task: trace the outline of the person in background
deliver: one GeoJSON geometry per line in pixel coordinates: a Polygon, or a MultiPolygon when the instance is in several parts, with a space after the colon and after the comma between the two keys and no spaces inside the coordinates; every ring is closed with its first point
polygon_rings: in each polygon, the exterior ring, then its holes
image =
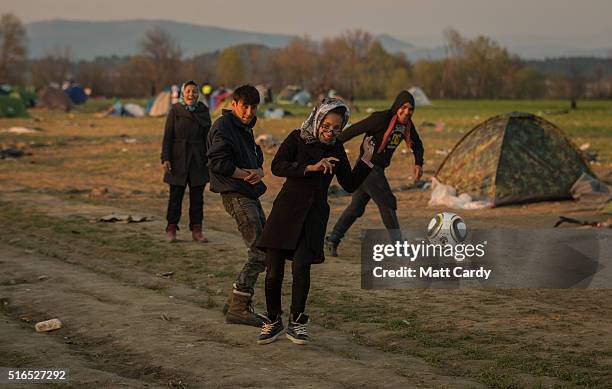
{"type": "Polygon", "coordinates": [[[168,113],[165,125],[162,146],[161,159],[164,172],[164,182],[169,184],[169,198],[167,210],[167,216],[166,239],[170,242],[175,242],[182,208],[182,202],[186,187],[189,184],[189,224],[193,240],[204,243],[208,241],[202,230],[204,201],[203,196],[204,188],[209,179],[206,155],[206,140],[211,125],[211,121],[208,109],[204,104],[198,101],[198,85],[193,81],[187,81],[181,86],[179,101],[171,107],[168,113]]]}
{"type": "Polygon", "coordinates": [[[203,84],[202,89],[202,97],[204,102],[208,105],[211,93],[212,93],[213,89],[212,85],[207,81],[206,80],[203,84]]]}

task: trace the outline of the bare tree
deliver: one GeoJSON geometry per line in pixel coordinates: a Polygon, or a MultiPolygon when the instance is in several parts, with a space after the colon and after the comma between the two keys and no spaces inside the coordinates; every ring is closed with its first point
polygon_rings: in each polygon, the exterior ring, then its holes
{"type": "Polygon", "coordinates": [[[371,49],[373,42],[373,36],[366,31],[357,29],[358,30],[349,30],[343,33],[340,38],[347,50],[346,64],[345,68],[349,81],[349,96],[352,101],[355,95],[355,91],[357,87],[358,79],[361,73],[363,73],[362,69],[366,55],[371,49]]]}
{"type": "Polygon", "coordinates": [[[52,49],[54,50],[48,52],[45,57],[40,59],[31,61],[30,65],[31,69],[32,83],[37,87],[42,87],[54,84],[61,86],[63,82],[72,77],[71,72],[71,51],[69,46],[62,47],[57,46],[52,49]]]}
{"type": "Polygon", "coordinates": [[[232,86],[238,85],[246,81],[245,79],[246,75],[245,64],[241,57],[239,50],[234,47],[224,49],[220,54],[217,64],[217,73],[219,81],[226,86],[232,86]]]}
{"type": "Polygon", "coordinates": [[[443,31],[443,35],[445,39],[445,49],[447,56],[451,57],[453,56],[457,57],[463,55],[465,45],[465,41],[458,31],[452,28],[448,28],[443,31]]]}
{"type": "Polygon", "coordinates": [[[182,55],[182,50],[172,35],[162,28],[156,27],[146,33],[145,38],[141,43],[141,52],[144,56],[152,59],[156,61],[163,61],[180,59],[182,55]]]}
{"type": "MultiPolygon", "coordinates": [[[[524,63],[515,55],[510,54],[508,50],[487,36],[479,36],[473,39],[467,39],[461,36],[456,30],[448,29],[444,33],[446,41],[446,51],[448,55],[443,61],[442,80],[441,79],[442,90],[440,94],[448,97],[475,98],[519,97],[523,95],[533,96],[543,92],[543,80],[535,71],[526,69],[524,63]]],[[[423,64],[419,70],[421,76],[424,72],[423,64]]]]}
{"type": "Polygon", "coordinates": [[[318,44],[307,36],[296,38],[291,40],[288,46],[278,51],[273,60],[274,66],[278,67],[278,78],[277,83],[281,88],[287,84],[297,84],[310,90],[317,89],[315,84],[319,82],[319,76],[317,70],[320,53],[318,44]]]}
{"type": "Polygon", "coordinates": [[[23,81],[24,67],[27,52],[26,47],[26,32],[19,18],[14,15],[10,14],[3,14],[0,18],[0,82],[19,83],[23,81]]]}
{"type": "Polygon", "coordinates": [[[168,32],[161,28],[157,27],[146,33],[141,45],[141,54],[134,58],[133,63],[136,69],[142,72],[146,82],[151,85],[151,94],[153,95],[167,84],[177,81],[176,76],[181,65],[182,50],[174,38],[168,32]]]}

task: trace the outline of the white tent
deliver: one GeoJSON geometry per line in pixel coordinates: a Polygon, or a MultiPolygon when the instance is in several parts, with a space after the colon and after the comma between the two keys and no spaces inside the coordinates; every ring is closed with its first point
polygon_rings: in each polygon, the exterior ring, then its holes
{"type": "Polygon", "coordinates": [[[302,90],[297,93],[291,98],[291,102],[295,104],[304,106],[308,104],[311,100],[311,96],[310,93],[304,90],[302,90]]]}
{"type": "Polygon", "coordinates": [[[162,116],[167,115],[170,109],[171,105],[171,92],[167,91],[163,91],[158,94],[151,107],[149,112],[149,116],[162,116]]]}
{"type": "Polygon", "coordinates": [[[417,107],[422,106],[428,106],[432,105],[431,101],[428,98],[424,91],[419,87],[415,87],[413,86],[408,90],[413,96],[415,100],[415,103],[417,107]]]}

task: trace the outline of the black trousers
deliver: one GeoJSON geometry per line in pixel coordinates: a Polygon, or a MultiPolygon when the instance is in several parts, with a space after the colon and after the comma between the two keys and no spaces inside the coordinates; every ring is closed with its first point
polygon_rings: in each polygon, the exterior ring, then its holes
{"type": "MultiPolygon", "coordinates": [[[[203,205],[204,201],[203,196],[204,190],[204,186],[192,186],[189,182],[189,196],[190,200],[189,209],[189,225],[191,230],[193,225],[201,225],[203,220],[203,205]]],[[[167,211],[167,218],[168,224],[178,224],[181,217],[183,199],[186,188],[186,186],[170,185],[169,190],[170,194],[167,211]]]]}
{"type": "Polygon", "coordinates": [[[384,226],[388,230],[391,241],[397,241],[401,240],[400,226],[396,211],[397,207],[397,201],[392,191],[385,175],[384,169],[375,165],[374,168],[359,188],[353,192],[351,202],[343,212],[334,226],[330,235],[330,239],[338,244],[355,221],[364,214],[368,202],[372,199],[378,207],[384,226]]]}
{"type": "MultiPolygon", "coordinates": [[[[267,249],[266,256],[267,267],[266,267],[265,290],[268,318],[274,320],[278,315],[282,314],[281,298],[282,287],[286,258],[293,253],[287,250],[271,249],[267,249]]],[[[297,258],[292,259],[292,274],[293,278],[292,287],[292,297],[290,311],[294,318],[305,311],[305,307],[310,287],[310,272],[311,264],[297,258]]]]}

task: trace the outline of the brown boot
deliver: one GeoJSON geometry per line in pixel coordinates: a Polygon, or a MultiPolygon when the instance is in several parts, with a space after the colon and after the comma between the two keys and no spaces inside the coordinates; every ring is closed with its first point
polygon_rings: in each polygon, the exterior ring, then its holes
{"type": "Polygon", "coordinates": [[[263,321],[254,311],[251,304],[251,294],[234,290],[230,305],[226,315],[226,323],[247,325],[251,326],[260,327],[263,325],[263,321]]]}
{"type": "Polygon", "coordinates": [[[166,240],[170,243],[176,242],[176,237],[177,225],[175,224],[168,224],[167,228],[166,229],[166,240]]]}
{"type": "MultiPolygon", "coordinates": [[[[229,296],[227,300],[224,304],[222,310],[223,315],[226,315],[228,311],[231,304],[233,295],[234,295],[232,290],[229,295],[229,296]]],[[[252,298],[251,298],[248,303],[248,307],[247,307],[250,312],[254,312],[254,308],[252,304],[252,298]]],[[[255,315],[259,316],[259,313],[255,315]]]]}
{"type": "Polygon", "coordinates": [[[208,239],[203,235],[202,230],[202,225],[193,225],[191,229],[192,229],[192,236],[193,240],[202,243],[207,243],[208,239]]]}

